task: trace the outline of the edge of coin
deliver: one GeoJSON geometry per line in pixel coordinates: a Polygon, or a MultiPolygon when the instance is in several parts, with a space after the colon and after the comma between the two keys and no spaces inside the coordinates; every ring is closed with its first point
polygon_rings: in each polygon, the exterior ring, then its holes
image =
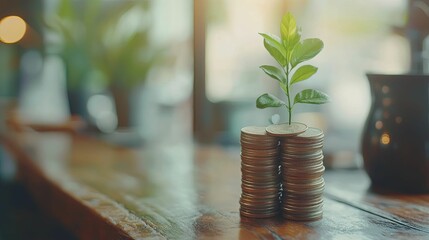
{"type": "Polygon", "coordinates": [[[284,137],[295,136],[305,132],[308,128],[309,127],[305,124],[297,122],[293,122],[290,124],[286,123],[280,124],[275,124],[267,126],[266,129],[265,129],[268,135],[278,137],[284,137]],[[283,132],[279,133],[272,129],[274,128],[277,128],[281,126],[286,126],[286,129],[288,129],[288,132],[283,132]],[[298,126],[302,129],[290,129],[294,127],[298,126]]]}

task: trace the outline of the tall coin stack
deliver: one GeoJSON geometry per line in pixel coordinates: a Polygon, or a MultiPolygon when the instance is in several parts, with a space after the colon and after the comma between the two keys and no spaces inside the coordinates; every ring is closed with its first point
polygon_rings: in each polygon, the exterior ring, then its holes
{"type": "Polygon", "coordinates": [[[278,138],[267,135],[264,127],[259,127],[249,126],[241,129],[241,150],[242,194],[240,200],[240,215],[252,218],[267,218],[275,216],[280,212],[280,173],[279,154],[278,147],[279,143],[278,138]]]}
{"type": "Polygon", "coordinates": [[[323,154],[322,150],[324,135],[320,129],[312,128],[308,128],[305,132],[298,135],[282,138],[280,147],[282,151],[281,156],[282,178],[282,186],[283,190],[281,207],[283,217],[287,219],[298,221],[313,221],[321,219],[323,215],[323,193],[325,185],[323,175],[325,169],[323,163],[323,154]]]}

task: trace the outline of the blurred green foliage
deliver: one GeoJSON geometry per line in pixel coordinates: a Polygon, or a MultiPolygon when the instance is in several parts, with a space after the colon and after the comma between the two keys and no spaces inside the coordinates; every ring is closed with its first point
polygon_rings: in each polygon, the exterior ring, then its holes
{"type": "Polygon", "coordinates": [[[94,72],[98,72],[102,83],[106,86],[112,86],[130,88],[145,80],[150,69],[158,61],[162,51],[151,44],[150,37],[151,6],[150,1],[103,1],[99,0],[83,1],[63,0],[55,6],[54,11],[45,18],[47,29],[54,36],[50,47],[51,51],[58,54],[63,58],[66,68],[67,88],[78,88],[87,86],[94,72]]]}

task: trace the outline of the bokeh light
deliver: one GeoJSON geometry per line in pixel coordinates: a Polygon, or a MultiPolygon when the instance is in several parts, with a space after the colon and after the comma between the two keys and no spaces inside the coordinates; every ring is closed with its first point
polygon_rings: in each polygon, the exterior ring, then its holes
{"type": "Polygon", "coordinates": [[[390,142],[390,135],[387,133],[383,133],[385,134],[382,134],[380,141],[383,145],[388,145],[390,142]]]}
{"type": "Polygon", "coordinates": [[[8,44],[15,43],[21,40],[25,34],[27,27],[26,28],[26,23],[21,17],[17,16],[7,16],[0,21],[0,41],[1,41],[8,44]]]}

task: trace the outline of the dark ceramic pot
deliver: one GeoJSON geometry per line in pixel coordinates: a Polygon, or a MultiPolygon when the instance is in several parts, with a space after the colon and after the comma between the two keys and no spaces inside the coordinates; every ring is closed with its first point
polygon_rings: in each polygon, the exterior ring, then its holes
{"type": "Polygon", "coordinates": [[[415,193],[429,193],[429,76],[423,75],[392,75],[368,74],[372,98],[372,104],[363,132],[361,149],[363,156],[365,169],[371,179],[373,187],[400,192],[415,193]]]}

